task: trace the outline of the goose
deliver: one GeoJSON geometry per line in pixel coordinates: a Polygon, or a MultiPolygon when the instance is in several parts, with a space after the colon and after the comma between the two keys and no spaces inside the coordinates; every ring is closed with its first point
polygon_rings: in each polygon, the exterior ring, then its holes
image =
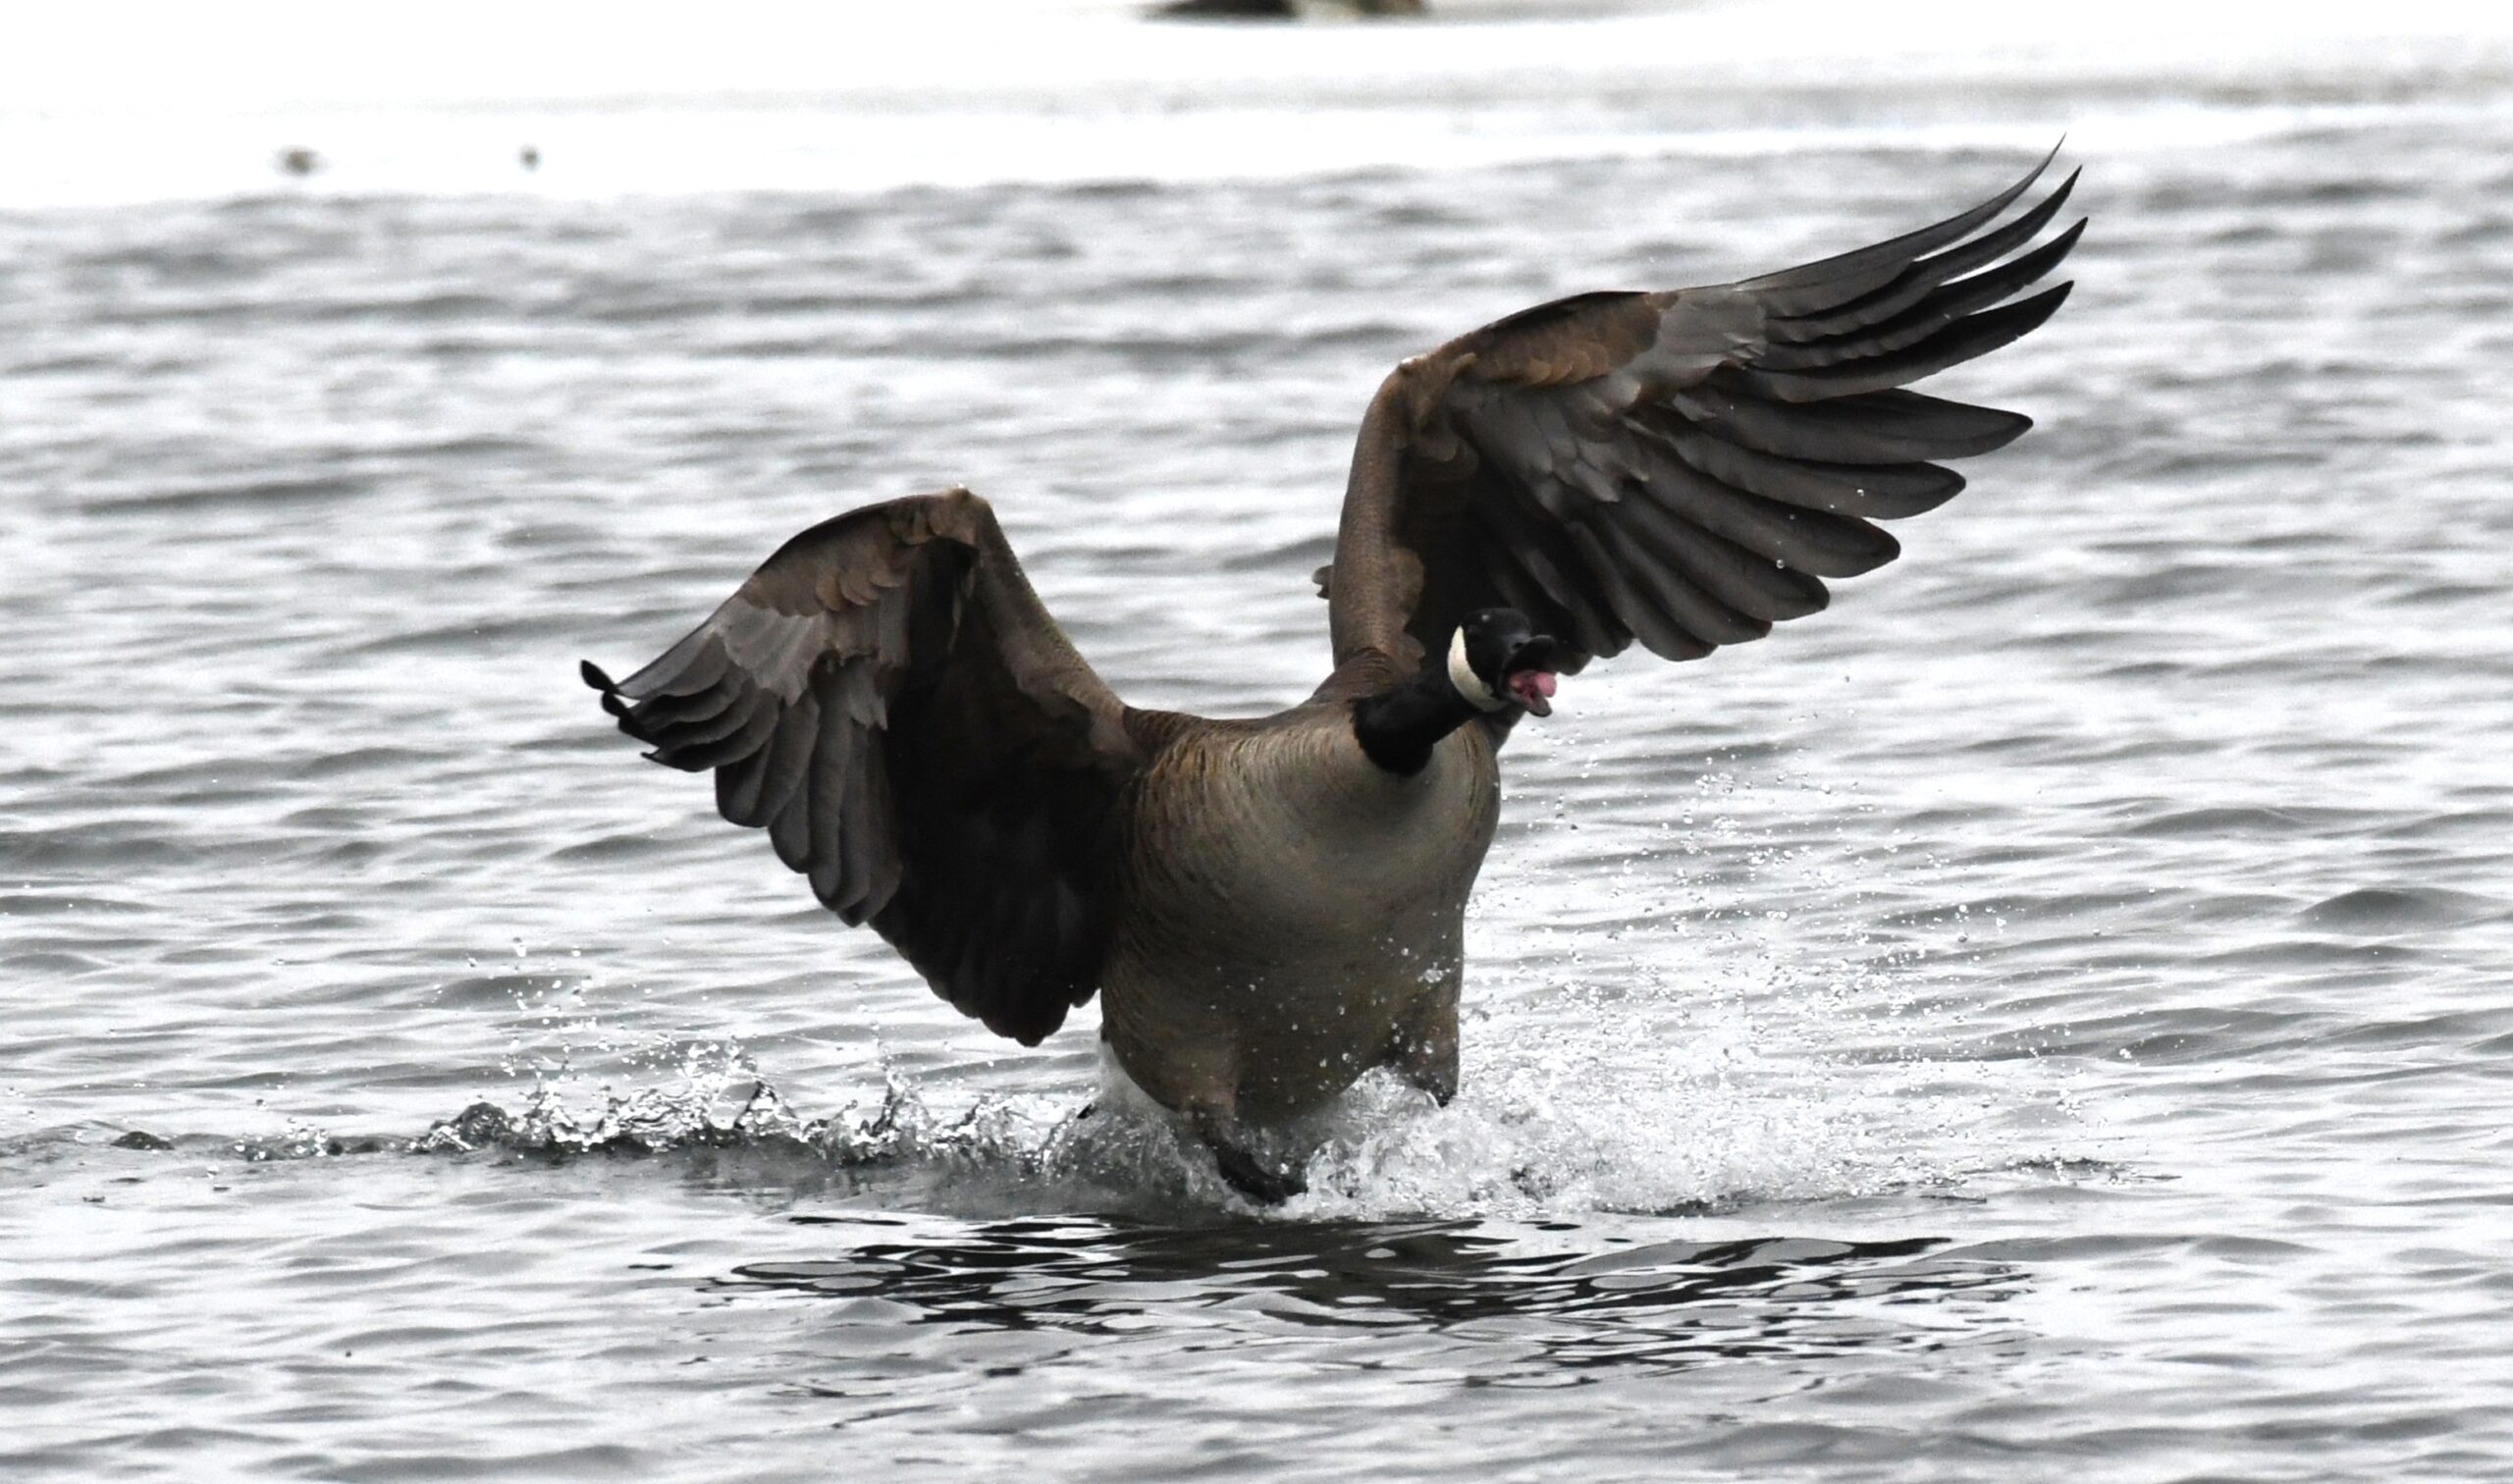
{"type": "Polygon", "coordinates": [[[2070,282],[2019,297],[2069,254],[2086,220],[2031,246],[2068,198],[2076,174],[2002,223],[2052,164],[2051,158],[1973,208],[1876,244],[1741,282],[1665,292],[1587,292],[1512,314],[1396,366],[1363,412],[1329,566],[1318,570],[1333,667],[1310,698],[1270,716],[1216,718],[1127,706],[1084,660],[1034,592],[989,503],[962,488],[863,505],[783,543],[701,624],[621,680],[585,661],[581,676],[653,762],[713,776],[724,820],[757,828],[830,912],[886,938],[941,998],[993,1033],[1035,1046],[1097,993],[1104,1046],[1128,1081],[1182,1120],[1228,1185],[1259,1203],[1302,1192],[1306,1155],[1277,1135],[1382,1066],[1443,1106],[1458,1092],[1465,909],[1500,817],[1500,751],[1522,719],[1549,716],[1560,679],[1635,645],[1665,660],[1693,660],[1827,607],[1828,583],[1890,562],[1898,543],[1875,523],[1932,510],[1966,483],[1941,461],[2001,449],[2031,427],[2027,416],[1921,395],[1907,385],[2024,337],[2060,307],[2070,282]]]}

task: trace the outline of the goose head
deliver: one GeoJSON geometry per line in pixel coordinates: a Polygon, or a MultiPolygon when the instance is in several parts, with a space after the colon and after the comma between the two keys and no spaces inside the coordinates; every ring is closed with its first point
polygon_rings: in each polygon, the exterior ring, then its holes
{"type": "Polygon", "coordinates": [[[1481,711],[1496,712],[1517,706],[1538,716],[1549,716],[1557,681],[1555,662],[1562,645],[1553,637],[1535,632],[1529,620],[1516,609],[1498,608],[1470,613],[1454,635],[1448,659],[1448,677],[1459,694],[1481,711]]]}

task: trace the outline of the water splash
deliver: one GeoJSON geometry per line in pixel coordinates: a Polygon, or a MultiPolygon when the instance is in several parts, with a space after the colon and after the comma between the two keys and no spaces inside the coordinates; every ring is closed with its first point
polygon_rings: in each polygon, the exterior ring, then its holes
{"type": "MultiPolygon", "coordinates": [[[[1980,1164],[1978,1140],[1936,1138],[1956,1123],[1898,1067],[1776,1069],[1753,1052],[1751,1026],[1618,1057],[1604,1022],[1577,1036],[1505,1034],[1506,1058],[1476,1070],[1466,1094],[1445,1109],[1387,1075],[1375,1074],[1290,1136],[1312,1149],[1309,1192],[1280,1209],[1291,1218],[1493,1217],[1542,1220],[1591,1212],[1704,1213],[1762,1202],[1826,1199],[1953,1184],[1980,1164]]],[[[691,1062],[676,1082],[585,1098],[562,1084],[536,1083],[518,1110],[478,1101],[403,1146],[430,1155],[491,1151],[559,1162],[589,1156],[664,1157],[716,1170],[726,1151],[738,1157],[741,1183],[964,1213],[1092,1209],[1162,1213],[1242,1206],[1181,1121],[1150,1102],[1104,1057],[1099,1094],[1085,1105],[1046,1096],[984,1096],[952,1108],[950,1084],[922,1084],[886,1072],[879,1094],[817,1117],[794,1106],[745,1056],[725,1055],[710,1066],[691,1062]]]]}

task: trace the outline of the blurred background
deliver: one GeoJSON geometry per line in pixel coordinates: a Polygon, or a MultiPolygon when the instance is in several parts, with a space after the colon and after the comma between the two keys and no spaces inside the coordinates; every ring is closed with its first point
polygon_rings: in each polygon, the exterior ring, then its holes
{"type": "Polygon", "coordinates": [[[2297,109],[2477,101],[2498,86],[2513,49],[2513,22],[2498,5],[2419,0],[2379,5],[2130,1],[2021,6],[1963,0],[1878,6],[1854,0],[1435,0],[1419,21],[1354,23],[1325,3],[1303,25],[1144,24],[1146,7],[1103,0],[930,0],[917,4],[735,3],[708,8],[554,2],[523,7],[458,1],[411,7],[137,4],[31,8],[14,18],[0,72],[0,192],[23,205],[230,195],[261,189],[283,150],[316,151],[316,188],[334,191],[529,191],[565,196],[763,188],[853,190],[1028,181],[1207,179],[1384,167],[1429,168],[1702,148],[1760,149],[1810,131],[1886,128],[1954,134],[2004,129],[2045,143],[2063,126],[2086,150],[2183,144],[2297,109]],[[531,180],[514,168],[527,142],[542,153],[531,180]]]}

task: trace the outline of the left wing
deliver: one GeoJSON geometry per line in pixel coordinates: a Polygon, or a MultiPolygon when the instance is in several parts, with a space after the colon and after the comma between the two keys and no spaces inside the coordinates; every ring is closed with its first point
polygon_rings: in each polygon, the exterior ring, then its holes
{"type": "Polygon", "coordinates": [[[1331,566],[1322,573],[1341,686],[1356,688],[1414,673],[1472,610],[1508,605],[1576,649],[1566,670],[1637,642],[1663,659],[1693,659],[1827,606],[1825,579],[1863,573],[1894,558],[1899,544],[1871,522],[1926,512],[1963,489],[1962,476],[1935,461],[2002,448],[2031,426],[2029,418],[1902,391],[1907,384],[1999,347],[2037,328],[2060,306],[2069,283],[2006,303],[2065,258],[2085,221],[2022,252],[2063,205],[2076,176],[2008,223],[1985,231],[2038,180],[2048,160],[2006,190],[1948,220],[1853,252],[1730,285],[1654,292],[1586,292],[1514,314],[1402,365],[1382,385],[1363,424],[1331,566]]]}

